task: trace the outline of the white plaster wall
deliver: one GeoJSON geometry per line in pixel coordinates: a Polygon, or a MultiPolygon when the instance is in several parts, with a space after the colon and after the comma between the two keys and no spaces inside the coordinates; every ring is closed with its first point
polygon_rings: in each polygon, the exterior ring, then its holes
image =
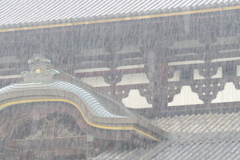
{"type": "MultiPolygon", "coordinates": [[[[180,94],[176,95],[174,98],[173,102],[172,102],[167,105],[171,106],[184,105],[203,104],[203,101],[199,99],[197,94],[191,91],[191,90],[190,86],[183,86],[181,90],[180,94]]],[[[216,99],[213,100],[212,103],[227,102],[229,102],[240,101],[240,90],[237,90],[232,82],[230,83],[226,83],[224,87],[224,90],[219,92],[217,95],[216,99]]],[[[205,78],[199,75],[199,71],[195,69],[194,72],[194,79],[196,80],[203,79],[205,78]]],[[[223,68],[219,67],[217,73],[217,74],[210,78],[221,78],[222,76],[222,69],[223,68]]],[[[237,76],[240,76],[240,66],[238,66],[237,69],[237,76]]]]}
{"type": "MultiPolygon", "coordinates": [[[[170,103],[167,105],[171,106],[186,105],[203,104],[203,101],[199,99],[197,93],[192,92],[190,86],[183,86],[180,93],[181,94],[175,95],[174,100],[170,103]]],[[[212,103],[240,101],[240,90],[235,89],[235,87],[233,83],[226,83],[224,90],[219,92],[216,99],[213,100],[212,103]]],[[[152,107],[152,105],[148,103],[145,97],[142,97],[137,89],[130,91],[128,97],[123,99],[122,102],[126,107],[133,108],[148,108],[152,107]]],[[[142,73],[138,73],[140,74],[128,74],[124,75],[121,82],[116,85],[138,84],[145,83],[149,83],[149,79],[148,81],[146,74],[142,73]]],[[[86,83],[95,87],[105,86],[109,86],[106,82],[105,84],[103,77],[91,77],[87,78],[82,78],[81,80],[86,83]]],[[[203,77],[199,75],[199,72],[196,68],[194,71],[194,79],[198,80],[199,79],[204,79],[203,77]]],[[[222,77],[222,69],[223,68],[219,67],[216,75],[215,75],[211,78],[218,78],[222,77]]],[[[173,78],[169,79],[169,81],[178,81],[179,79],[179,71],[176,71],[173,78]]],[[[240,66],[238,66],[237,69],[237,75],[240,76],[240,66]]],[[[130,67],[124,67],[127,68],[132,68],[130,67]]],[[[108,70],[106,69],[101,69],[104,70],[108,70]]],[[[125,68],[121,68],[119,69],[123,69],[125,68]]],[[[85,72],[85,69],[84,71],[81,72],[85,72]]],[[[95,71],[97,70],[92,70],[95,71]]],[[[77,71],[80,72],[82,71],[77,71]]]]}
{"type": "MultiPolygon", "coordinates": [[[[183,86],[179,95],[175,95],[174,100],[167,105],[172,106],[183,105],[204,104],[198,97],[197,93],[192,93],[190,86],[183,86]]],[[[233,83],[226,83],[224,90],[218,93],[217,98],[212,101],[212,103],[227,102],[240,101],[240,91],[235,89],[233,83]]],[[[147,103],[146,98],[141,96],[138,90],[130,90],[128,97],[123,99],[122,102],[126,107],[133,108],[148,108],[153,105],[147,103]]],[[[146,74],[142,73],[137,74],[127,74],[122,77],[122,81],[116,85],[123,85],[134,84],[149,83],[146,74]]],[[[105,84],[103,77],[93,77],[89,78],[82,78],[81,80],[90,85],[96,87],[105,86],[109,86],[106,82],[105,84]]],[[[185,42],[175,42],[172,48],[180,48],[189,47],[189,45],[194,46],[201,46],[198,41],[187,41],[185,42]]],[[[134,52],[138,52],[139,48],[135,46],[125,46],[118,54],[125,53],[134,52]]],[[[191,64],[204,63],[204,61],[197,60],[199,61],[195,61],[175,62],[169,63],[170,66],[179,65],[186,65],[191,64]]],[[[224,39],[218,39],[215,45],[226,43],[232,43],[236,40],[232,37],[229,37],[224,39]]],[[[118,69],[144,68],[144,65],[137,65],[133,66],[126,66],[118,67],[118,69]]],[[[204,77],[200,76],[198,69],[194,69],[194,74],[193,78],[196,80],[204,79],[204,77]]],[[[212,62],[230,61],[240,59],[235,57],[234,58],[214,59],[212,62]]],[[[222,78],[222,69],[220,66],[217,71],[217,74],[210,78],[222,78]]],[[[173,78],[169,79],[169,81],[179,81],[179,71],[177,70],[174,74],[173,78]]],[[[240,65],[237,68],[237,76],[240,76],[240,65]]],[[[102,49],[97,51],[102,53],[103,54],[108,54],[102,49]]],[[[86,72],[84,71],[78,70],[75,72],[86,72]]],[[[109,70],[107,67],[101,70],[109,70]]],[[[222,52],[227,54],[228,51],[222,51],[222,52]]],[[[91,70],[96,72],[96,69],[91,70]]]]}
{"type": "Polygon", "coordinates": [[[224,90],[219,92],[216,98],[216,99],[213,100],[212,103],[227,102],[231,102],[240,101],[240,90],[237,90],[232,82],[230,83],[226,83],[225,88],[224,90]]]}
{"type": "Polygon", "coordinates": [[[81,78],[81,81],[85,82],[85,83],[90,85],[94,87],[101,87],[108,86],[110,85],[105,82],[103,77],[88,77],[86,78],[81,78]]]}
{"type": "Polygon", "coordinates": [[[141,96],[138,90],[131,90],[128,97],[123,99],[122,98],[122,102],[126,107],[133,108],[151,108],[152,106],[150,103],[149,105],[146,99],[146,98],[141,96]]]}

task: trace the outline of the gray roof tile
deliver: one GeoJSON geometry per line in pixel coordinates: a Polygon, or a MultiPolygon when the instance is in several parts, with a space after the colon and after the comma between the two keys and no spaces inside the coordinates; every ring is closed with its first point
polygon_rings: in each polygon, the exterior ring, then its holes
{"type": "Polygon", "coordinates": [[[38,88],[40,87],[59,90],[64,90],[72,93],[79,97],[82,101],[90,107],[91,111],[95,116],[109,118],[126,118],[131,116],[122,116],[111,113],[107,110],[105,109],[104,104],[100,104],[102,103],[98,101],[94,94],[84,89],[72,84],[65,82],[57,81],[49,84],[33,83],[26,83],[29,85],[23,84],[15,84],[7,86],[1,89],[0,90],[0,94],[2,94],[8,92],[13,92],[17,90],[27,89],[32,88],[38,88]]]}
{"type": "Polygon", "coordinates": [[[151,160],[149,159],[157,160],[161,159],[174,160],[185,160],[208,159],[217,159],[221,160],[232,159],[240,159],[240,153],[239,149],[240,143],[240,132],[239,134],[240,125],[239,123],[240,113],[229,113],[225,114],[220,114],[186,115],[163,118],[157,120],[159,126],[166,129],[169,132],[173,134],[173,139],[166,141],[160,143],[155,146],[143,150],[142,148],[135,148],[134,153],[138,153],[134,157],[132,149],[128,151],[124,150],[116,154],[116,150],[114,156],[110,153],[104,158],[108,159],[108,157],[115,157],[123,153],[123,152],[127,155],[132,156],[132,159],[151,160]]]}
{"type": "Polygon", "coordinates": [[[166,120],[163,118],[158,120],[158,125],[164,128],[168,131],[176,134],[183,133],[211,133],[216,132],[235,131],[239,131],[240,129],[240,124],[238,123],[240,119],[240,113],[228,113],[224,114],[206,114],[200,115],[182,116],[169,118],[166,120]]]}
{"type": "Polygon", "coordinates": [[[40,24],[65,23],[77,21],[81,21],[101,19],[114,18],[144,15],[156,14],[168,12],[188,11],[190,10],[203,9],[217,7],[231,6],[240,4],[240,0],[153,0],[133,0],[101,0],[103,1],[95,0],[80,0],[59,0],[55,1],[45,0],[18,0],[20,1],[12,0],[0,0],[0,27],[6,28],[37,25],[40,24]]]}

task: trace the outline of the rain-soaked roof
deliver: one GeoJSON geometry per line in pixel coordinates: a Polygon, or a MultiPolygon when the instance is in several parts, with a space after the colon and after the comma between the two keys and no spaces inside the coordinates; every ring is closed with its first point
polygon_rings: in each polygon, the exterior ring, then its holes
{"type": "Polygon", "coordinates": [[[41,88],[47,89],[62,90],[70,92],[78,96],[78,98],[82,100],[86,105],[90,107],[90,111],[94,116],[108,118],[126,118],[130,116],[126,113],[125,112],[125,116],[121,115],[117,115],[109,112],[99,100],[93,94],[86,90],[68,82],[67,82],[58,81],[47,84],[39,83],[27,83],[13,84],[0,89],[0,95],[4,93],[13,92],[20,90],[28,89],[28,90],[32,89],[41,88]]]}
{"type": "Polygon", "coordinates": [[[209,159],[240,159],[240,154],[239,150],[240,142],[240,133],[239,135],[240,127],[239,121],[240,119],[240,113],[236,113],[216,114],[211,113],[209,114],[185,115],[179,116],[160,118],[156,121],[159,127],[163,127],[169,132],[175,136],[171,140],[163,142],[153,147],[146,149],[140,147],[129,150],[124,150],[114,149],[106,151],[96,157],[90,160],[109,159],[112,157],[120,159],[127,159],[136,160],[140,159],[145,160],[158,160],[160,159],[173,160],[177,159],[182,160],[209,159]]]}
{"type": "Polygon", "coordinates": [[[224,10],[239,9],[240,1],[238,0],[100,0],[56,0],[58,1],[49,0],[0,0],[0,28],[5,28],[28,27],[41,25],[58,24],[64,23],[70,25],[75,22],[96,21],[95,23],[101,23],[103,19],[111,19],[114,21],[128,20],[135,16],[139,17],[137,19],[147,18],[151,18],[151,15],[162,14],[167,14],[159,17],[170,16],[173,16],[167,13],[180,13],[173,15],[178,15],[196,13],[201,13],[199,12],[193,12],[201,10],[204,12],[219,11],[224,10]],[[121,19],[114,19],[115,18],[123,18],[121,19]]]}
{"type": "MultiPolygon", "coordinates": [[[[136,131],[139,135],[143,135],[156,141],[164,140],[170,138],[170,135],[163,130],[156,126],[146,119],[140,116],[133,114],[122,105],[111,98],[98,92],[91,87],[79,81],[73,82],[62,81],[62,73],[52,68],[51,61],[40,55],[37,55],[28,60],[29,67],[29,71],[25,71],[21,73],[21,75],[25,81],[7,86],[0,89],[0,111],[3,109],[13,105],[25,103],[40,102],[65,102],[74,106],[79,112],[78,117],[82,117],[87,125],[100,129],[106,129],[110,132],[119,130],[124,131],[136,131]],[[60,80],[53,76],[60,75],[60,80]],[[148,133],[150,129],[150,133],[148,133]]],[[[66,74],[68,79],[77,80],[66,74]]]]}

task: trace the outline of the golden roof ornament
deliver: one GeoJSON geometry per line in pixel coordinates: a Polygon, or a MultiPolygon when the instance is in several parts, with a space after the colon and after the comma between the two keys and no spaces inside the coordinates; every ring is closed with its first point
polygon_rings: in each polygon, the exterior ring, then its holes
{"type": "Polygon", "coordinates": [[[37,55],[28,60],[29,70],[30,71],[24,71],[19,74],[23,77],[25,82],[44,82],[53,80],[54,75],[61,73],[53,68],[50,60],[41,55],[37,55]]]}

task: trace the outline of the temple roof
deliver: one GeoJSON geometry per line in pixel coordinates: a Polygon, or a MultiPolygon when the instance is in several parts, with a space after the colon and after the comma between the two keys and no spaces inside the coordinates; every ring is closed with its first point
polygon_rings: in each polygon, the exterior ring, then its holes
{"type": "Polygon", "coordinates": [[[65,82],[59,81],[54,82],[45,84],[40,82],[36,83],[22,83],[10,85],[0,89],[0,95],[5,93],[14,92],[21,90],[21,91],[34,89],[38,88],[39,89],[47,89],[62,90],[70,92],[78,96],[78,98],[82,100],[87,106],[89,106],[90,111],[94,116],[108,118],[126,118],[133,117],[133,115],[129,112],[120,108],[118,108],[118,110],[115,114],[110,112],[105,108],[106,104],[107,103],[104,104],[99,100],[100,98],[89,91],[88,91],[73,84],[65,82]]]}
{"type": "MultiPolygon", "coordinates": [[[[102,129],[108,130],[107,132],[111,133],[113,140],[128,138],[128,136],[123,138],[128,131],[132,134],[138,134],[139,138],[145,137],[152,140],[157,141],[165,140],[172,137],[162,129],[153,124],[148,120],[138,115],[132,113],[121,104],[110,97],[99,92],[92,87],[87,85],[80,81],[75,79],[75,82],[68,82],[63,80],[61,76],[57,78],[55,77],[61,73],[54,69],[51,64],[51,61],[40,55],[37,55],[28,60],[29,67],[29,71],[25,71],[21,73],[21,75],[25,81],[7,86],[0,89],[0,111],[8,107],[18,104],[47,102],[62,103],[67,103],[73,107],[66,107],[68,113],[71,114],[77,118],[82,117],[82,121],[84,121],[84,126],[81,121],[78,124],[87,129],[84,130],[94,136],[100,136],[96,131],[103,132],[106,139],[110,138],[102,129]],[[121,136],[117,138],[116,132],[122,132],[121,136]]],[[[68,75],[65,75],[68,79],[70,81],[72,77],[68,75]]],[[[40,107],[34,107],[37,109],[40,107]]]]}
{"type": "Polygon", "coordinates": [[[147,160],[154,159],[152,160],[165,159],[179,159],[183,160],[192,159],[239,159],[240,155],[238,150],[240,143],[239,144],[240,137],[239,130],[240,132],[239,117],[240,113],[214,114],[212,113],[208,114],[186,115],[179,116],[160,118],[156,121],[159,127],[163,127],[169,132],[175,136],[171,140],[158,144],[150,148],[146,149],[140,147],[129,150],[122,150],[116,149],[106,151],[100,155],[91,160],[104,159],[112,159],[116,158],[120,159],[124,159],[127,157],[134,160],[141,159],[147,160]]]}
{"type": "MultiPolygon", "coordinates": [[[[189,14],[210,12],[226,10],[239,9],[239,0],[186,0],[157,0],[153,1],[147,0],[136,0],[132,1],[128,0],[123,1],[121,0],[101,0],[103,1],[95,0],[90,0],[92,1],[84,0],[79,1],[73,0],[69,1],[65,0],[52,1],[46,0],[38,0],[34,1],[28,0],[21,1],[9,0],[8,1],[0,0],[0,28],[4,29],[13,28],[30,27],[44,25],[62,24],[60,26],[67,26],[83,24],[96,23],[130,20],[134,17],[133,19],[140,19],[162,17],[189,14]]],[[[57,26],[48,26],[47,28],[55,27],[57,26]]]]}

